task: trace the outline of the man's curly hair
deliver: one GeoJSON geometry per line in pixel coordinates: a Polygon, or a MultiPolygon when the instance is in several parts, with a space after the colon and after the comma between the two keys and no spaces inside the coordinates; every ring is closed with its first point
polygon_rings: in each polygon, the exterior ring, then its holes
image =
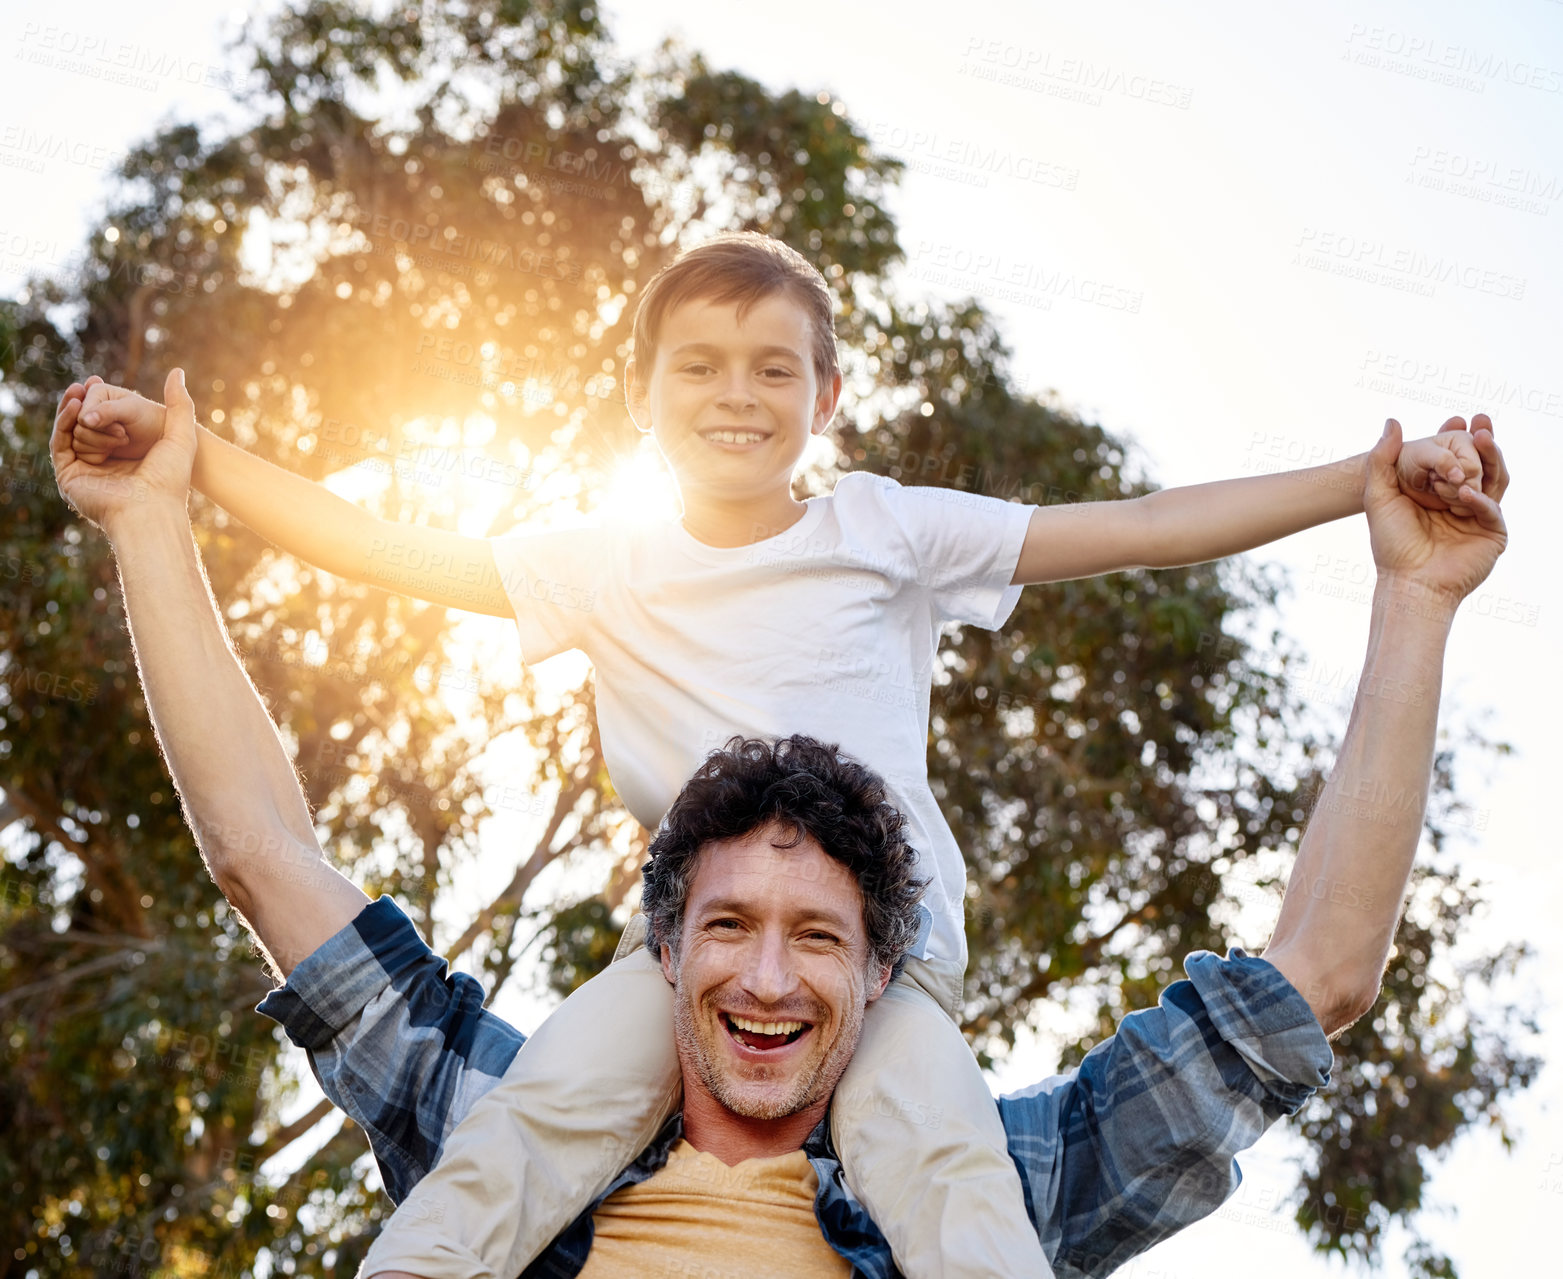
{"type": "Polygon", "coordinates": [[[650,860],[645,864],[642,908],[648,919],[648,948],[656,955],[665,941],[676,958],[686,903],[702,848],[714,841],[743,837],[773,822],[791,828],[790,838],[777,846],[795,847],[807,834],[853,874],[860,888],[871,959],[875,965],[897,966],[917,938],[924,881],[914,874],[916,853],[904,840],[905,818],[888,800],[882,777],[828,745],[806,736],[795,735],[772,742],[736,736],[710,754],[673,802],[650,846],[650,860]]]}

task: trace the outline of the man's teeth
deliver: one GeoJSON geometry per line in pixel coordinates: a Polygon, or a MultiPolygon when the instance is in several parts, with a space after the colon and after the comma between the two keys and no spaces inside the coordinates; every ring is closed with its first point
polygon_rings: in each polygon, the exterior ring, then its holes
{"type": "Polygon", "coordinates": [[[759,1022],[729,1014],[729,1020],[735,1028],[758,1034],[771,1035],[792,1034],[803,1029],[806,1023],[798,1021],[774,1022],[759,1022]]]}
{"type": "Polygon", "coordinates": [[[765,438],[762,432],[719,430],[705,433],[705,438],[712,441],[739,444],[755,443],[765,438]]]}

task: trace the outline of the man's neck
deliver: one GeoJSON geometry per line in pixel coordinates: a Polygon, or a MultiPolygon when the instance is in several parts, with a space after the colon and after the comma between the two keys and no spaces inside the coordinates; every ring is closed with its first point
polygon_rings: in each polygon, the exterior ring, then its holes
{"type": "Polygon", "coordinates": [[[695,1149],[713,1155],[729,1166],[754,1158],[768,1158],[800,1149],[809,1135],[825,1116],[829,1104],[828,1099],[797,1113],[773,1120],[752,1119],[734,1113],[699,1086],[686,1086],[683,1111],[683,1136],[695,1149]]]}

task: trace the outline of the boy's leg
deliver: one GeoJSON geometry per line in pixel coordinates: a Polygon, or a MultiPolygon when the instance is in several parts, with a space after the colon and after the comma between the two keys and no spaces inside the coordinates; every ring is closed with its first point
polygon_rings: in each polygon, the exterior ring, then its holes
{"type": "Polygon", "coordinates": [[[1010,1157],[997,1106],[971,1052],[948,1010],[957,1004],[961,977],[955,966],[909,959],[905,970],[867,1011],[860,1044],[837,1088],[832,1107],[832,1136],[850,1188],[888,1239],[898,1266],[909,1279],[1053,1275],[1027,1211],[1018,1171],[1010,1157]]]}
{"type": "Polygon", "coordinates": [[[633,940],[645,938],[640,916],[631,922],[614,963],[571,995],[524,1044],[503,1080],[479,1100],[449,1135],[440,1160],[396,1211],[366,1256],[360,1275],[398,1270],[432,1279],[465,1279],[484,1274],[513,1279],[644,1150],[680,1103],[680,1078],[672,1031],[672,991],[655,959],[633,940]]]}

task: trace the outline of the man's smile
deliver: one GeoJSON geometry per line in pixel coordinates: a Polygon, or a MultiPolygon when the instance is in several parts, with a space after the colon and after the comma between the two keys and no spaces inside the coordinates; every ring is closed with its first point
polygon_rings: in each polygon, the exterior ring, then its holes
{"type": "Polygon", "coordinates": [[[730,1039],[743,1051],[740,1055],[750,1059],[775,1060],[781,1049],[788,1048],[804,1039],[813,1028],[813,1023],[795,1019],[764,1020],[728,1013],[720,1013],[719,1017],[730,1039]]]}

